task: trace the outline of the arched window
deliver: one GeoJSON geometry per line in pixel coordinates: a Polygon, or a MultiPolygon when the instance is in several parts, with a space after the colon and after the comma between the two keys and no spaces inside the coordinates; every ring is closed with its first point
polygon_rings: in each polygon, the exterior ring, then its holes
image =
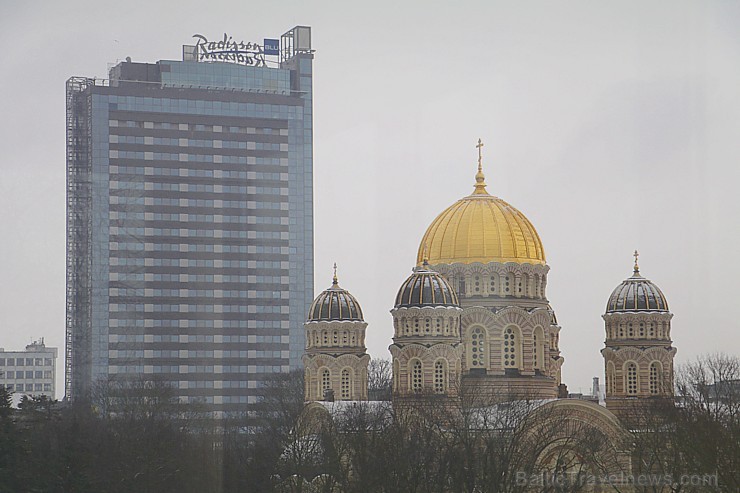
{"type": "Polygon", "coordinates": [[[413,360],[411,363],[411,374],[410,372],[411,385],[410,386],[412,391],[417,392],[421,392],[423,389],[423,380],[422,365],[421,361],[417,360],[413,360]]]}
{"type": "Polygon", "coordinates": [[[634,362],[630,362],[626,364],[625,379],[625,389],[627,395],[637,395],[638,391],[638,375],[637,366],[634,362]]]}
{"type": "Polygon", "coordinates": [[[323,343],[324,346],[327,346],[329,341],[328,332],[328,331],[324,330],[326,331],[322,331],[322,335],[323,343]]]}
{"type": "Polygon", "coordinates": [[[630,321],[627,325],[627,337],[630,338],[634,338],[634,330],[633,325],[630,321]]]}
{"type": "Polygon", "coordinates": [[[400,366],[398,360],[394,360],[393,363],[393,391],[395,392],[399,392],[400,372],[400,366]]]}
{"type": "Polygon", "coordinates": [[[519,296],[526,296],[528,295],[528,291],[529,277],[527,274],[522,274],[518,283],[518,292],[519,296]]]}
{"type": "Polygon", "coordinates": [[[347,331],[345,329],[342,333],[342,344],[343,346],[347,346],[349,343],[349,335],[347,331]]]}
{"type": "Polygon", "coordinates": [[[503,292],[502,294],[505,296],[509,296],[512,294],[514,287],[514,275],[511,273],[507,273],[507,274],[504,281],[503,292]]]}
{"type": "Polygon", "coordinates": [[[496,279],[496,275],[494,274],[490,276],[489,283],[489,294],[493,295],[496,294],[497,284],[496,279]]]}
{"type": "Polygon", "coordinates": [[[546,279],[545,275],[542,275],[540,280],[539,289],[539,297],[541,298],[545,298],[546,279]]]}
{"type": "Polygon", "coordinates": [[[470,368],[487,368],[487,344],[486,331],[481,327],[473,327],[470,332],[469,357],[468,359],[470,368]]]}
{"type": "Polygon", "coordinates": [[[323,368],[320,370],[319,389],[319,399],[325,399],[329,390],[331,390],[331,381],[330,370],[327,368],[323,368]]]}
{"type": "Polygon", "coordinates": [[[533,367],[540,370],[544,369],[544,364],[545,360],[544,355],[544,336],[543,331],[541,327],[536,327],[533,336],[533,367]]]}
{"type": "Polygon", "coordinates": [[[341,371],[340,389],[341,399],[344,400],[349,400],[351,397],[351,375],[349,369],[346,368],[341,371]]]}
{"type": "Polygon", "coordinates": [[[660,363],[655,361],[650,364],[649,370],[649,386],[650,394],[657,395],[662,393],[662,373],[660,363]]]}
{"type": "Polygon", "coordinates": [[[445,363],[441,360],[436,360],[434,368],[434,389],[436,393],[444,393],[446,389],[446,367],[445,363]]]}
{"type": "Polygon", "coordinates": [[[521,362],[521,342],[518,329],[511,327],[507,327],[504,331],[503,356],[504,368],[520,368],[521,362]]]}
{"type": "Polygon", "coordinates": [[[610,361],[607,364],[607,373],[606,377],[607,395],[610,396],[614,395],[616,392],[616,373],[614,363],[610,361]]]}

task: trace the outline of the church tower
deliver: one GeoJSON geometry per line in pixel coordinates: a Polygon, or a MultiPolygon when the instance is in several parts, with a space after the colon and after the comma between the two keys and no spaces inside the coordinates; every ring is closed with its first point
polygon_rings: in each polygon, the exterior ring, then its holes
{"type": "Polygon", "coordinates": [[[370,359],[365,346],[365,331],[367,324],[363,319],[361,307],[355,298],[338,284],[335,264],[332,286],[320,293],[312,303],[304,326],[306,333],[306,348],[303,358],[305,370],[305,401],[332,400],[344,400],[351,401],[368,400],[368,366],[370,359]]]}
{"type": "Polygon", "coordinates": [[[461,370],[461,357],[460,310],[457,296],[447,281],[438,273],[431,270],[424,261],[400,287],[392,313],[394,326],[393,344],[389,347],[393,364],[393,397],[404,397],[423,394],[449,396],[458,395],[461,370]]]}
{"type": "Polygon", "coordinates": [[[637,260],[639,253],[635,251],[635,262],[632,276],[621,283],[612,293],[607,303],[606,312],[603,316],[606,334],[605,347],[601,350],[605,364],[606,386],[606,407],[616,413],[625,412],[640,399],[673,396],[673,360],[676,353],[671,340],[671,321],[672,317],[665,297],[657,285],[641,275],[637,260]]]}
{"type": "Polygon", "coordinates": [[[457,293],[461,310],[462,376],[463,384],[502,398],[555,398],[560,380],[560,370],[563,363],[559,348],[559,326],[546,295],[547,276],[549,271],[543,246],[537,231],[524,214],[505,201],[488,193],[482,166],[482,143],[478,140],[478,169],[472,194],[462,198],[440,213],[427,229],[418,250],[417,265],[421,266],[425,256],[431,269],[441,274],[457,293]]]}

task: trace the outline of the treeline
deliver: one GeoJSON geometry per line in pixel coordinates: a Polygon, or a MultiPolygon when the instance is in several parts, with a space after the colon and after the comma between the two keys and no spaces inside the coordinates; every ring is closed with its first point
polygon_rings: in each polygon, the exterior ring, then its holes
{"type": "Polygon", "coordinates": [[[11,394],[0,388],[0,493],[44,492],[89,493],[141,493],[268,492],[272,490],[272,475],[290,431],[302,408],[302,383],[295,375],[277,377],[271,384],[270,396],[254,417],[216,421],[204,418],[205,413],[196,405],[182,405],[169,387],[150,382],[138,382],[98,388],[90,401],[66,406],[44,397],[23,398],[18,409],[11,409],[11,394]]]}
{"type": "MultiPolygon", "coordinates": [[[[461,390],[457,399],[446,400],[430,395],[403,402],[341,403],[315,403],[304,407],[302,372],[274,377],[265,390],[264,400],[250,415],[238,420],[208,421],[197,407],[181,405],[170,388],[149,381],[98,389],[89,403],[63,406],[42,398],[24,399],[19,409],[11,410],[9,393],[0,390],[0,492],[148,493],[227,492],[456,492],[593,491],[740,491],[740,363],[736,357],[712,356],[683,367],[676,375],[677,400],[655,400],[635,408],[623,421],[622,433],[584,420],[567,400],[546,403],[521,396],[515,400],[461,390]],[[593,480],[620,473],[624,476],[651,475],[664,483],[648,485],[594,484],[593,480]],[[702,484],[681,484],[683,475],[706,479],[702,484]]],[[[372,387],[380,395],[389,382],[387,369],[372,387]]]]}

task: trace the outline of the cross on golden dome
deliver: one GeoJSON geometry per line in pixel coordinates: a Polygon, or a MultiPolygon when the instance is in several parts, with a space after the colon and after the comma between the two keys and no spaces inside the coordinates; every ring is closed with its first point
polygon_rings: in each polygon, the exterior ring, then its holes
{"type": "Polygon", "coordinates": [[[462,198],[440,213],[427,229],[419,247],[417,255],[417,266],[421,267],[427,263],[433,267],[440,264],[505,263],[511,262],[525,264],[546,265],[545,253],[540,238],[531,222],[516,208],[499,198],[491,195],[485,191],[485,179],[482,169],[482,140],[478,139],[476,147],[478,151],[478,170],[474,192],[462,198]]]}
{"type": "Polygon", "coordinates": [[[337,266],[336,261],[333,265],[334,274],[333,275],[333,284],[336,285],[338,284],[337,271],[337,266]]]}
{"type": "Polygon", "coordinates": [[[634,268],[634,274],[639,274],[639,271],[638,258],[640,254],[639,253],[637,250],[635,250],[633,255],[635,259],[634,268]]]}
{"type": "Polygon", "coordinates": [[[475,189],[473,193],[475,195],[489,195],[486,191],[485,176],[482,171],[482,147],[485,145],[479,137],[476,147],[478,150],[478,171],[475,177],[476,181],[475,189]]]}

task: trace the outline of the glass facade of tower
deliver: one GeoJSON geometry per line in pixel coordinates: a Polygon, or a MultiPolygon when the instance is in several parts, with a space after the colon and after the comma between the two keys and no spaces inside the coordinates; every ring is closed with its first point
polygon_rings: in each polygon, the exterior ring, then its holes
{"type": "Polygon", "coordinates": [[[183,401],[202,402],[218,414],[243,411],[258,399],[261,383],[267,375],[300,367],[304,345],[303,322],[313,294],[312,139],[312,54],[308,50],[283,59],[276,67],[254,67],[220,62],[162,61],[152,64],[124,62],[111,69],[109,81],[73,77],[67,84],[67,355],[66,396],[72,399],[84,397],[98,381],[137,379],[169,382],[183,401]]]}

